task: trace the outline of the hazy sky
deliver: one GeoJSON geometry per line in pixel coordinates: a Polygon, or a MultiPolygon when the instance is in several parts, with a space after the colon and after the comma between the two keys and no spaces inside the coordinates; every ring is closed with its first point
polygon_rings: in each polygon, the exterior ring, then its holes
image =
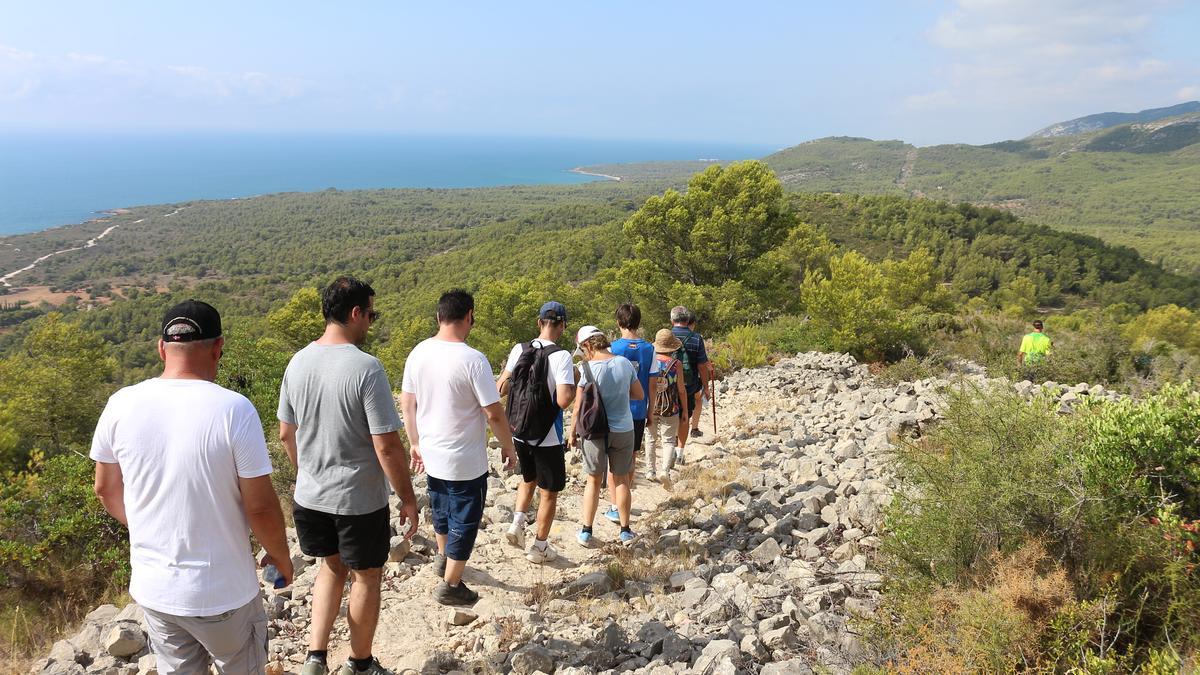
{"type": "Polygon", "coordinates": [[[903,139],[917,143],[986,142],[1023,136],[1048,123],[1095,112],[1164,106],[1200,97],[1200,2],[1191,0],[949,0],[729,2],[683,1],[405,2],[216,1],[189,3],[141,0],[6,2],[0,12],[0,131],[250,130],[538,135],[601,138],[747,141],[786,145],[831,134],[903,139]]]}

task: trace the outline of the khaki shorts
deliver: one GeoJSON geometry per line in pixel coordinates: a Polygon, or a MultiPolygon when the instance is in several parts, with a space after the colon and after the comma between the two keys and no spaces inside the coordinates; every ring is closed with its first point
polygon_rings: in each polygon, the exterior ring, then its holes
{"type": "Polygon", "coordinates": [[[204,675],[209,672],[210,663],[223,675],[237,675],[264,672],[267,664],[267,619],[261,594],[242,607],[213,616],[203,617],[176,616],[144,608],[151,650],[156,657],[158,674],[204,675]]]}
{"type": "Polygon", "coordinates": [[[610,432],[605,436],[590,440],[584,440],[582,453],[585,472],[593,476],[603,476],[610,471],[617,476],[628,474],[634,471],[634,431],[618,432],[610,432]]]}

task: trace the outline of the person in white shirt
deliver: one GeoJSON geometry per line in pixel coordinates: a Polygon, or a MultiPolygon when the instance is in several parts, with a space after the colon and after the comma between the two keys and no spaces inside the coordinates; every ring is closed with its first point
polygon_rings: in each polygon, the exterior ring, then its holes
{"type": "Polygon", "coordinates": [[[570,406],[574,398],[574,372],[570,352],[555,345],[566,329],[566,307],[554,300],[542,305],[538,315],[539,337],[527,343],[519,343],[512,348],[498,384],[501,394],[509,397],[508,416],[514,432],[514,441],[523,481],[518,489],[513,521],[506,535],[509,543],[519,548],[524,548],[526,513],[532,501],[535,486],[540,489],[534,542],[526,553],[527,559],[538,564],[554,560],[558,554],[547,541],[555,514],[558,494],[566,487],[565,451],[562,411],[570,406]]]}
{"type": "Polygon", "coordinates": [[[272,469],[258,412],[246,397],[214,384],[223,345],[219,313],[208,304],[190,299],[169,309],[162,322],[158,351],[164,365],[162,376],[121,389],[110,397],[95,430],[90,456],[96,461],[95,492],[110,515],[129,527],[131,575],[129,594],[144,609],[151,650],[156,655],[158,673],[207,673],[211,662],[221,673],[263,673],[267,664],[267,621],[249,539],[250,531],[267,552],[264,564],[274,563],[288,585],[293,573],[279,500],[270,480],[272,469]]]}
{"type": "Polygon", "coordinates": [[[410,442],[413,472],[427,472],[427,483],[439,555],[435,567],[443,580],[434,591],[434,599],[445,605],[471,605],[479,598],[461,579],[476,540],[485,505],[489,465],[486,451],[488,426],[500,443],[504,468],[511,471],[517,465],[513,441],[490,365],[482,353],[465,344],[474,322],[474,300],[467,291],[453,290],[443,294],[437,305],[438,334],[418,344],[407,358],[403,374],[401,402],[404,424],[410,442]]]}

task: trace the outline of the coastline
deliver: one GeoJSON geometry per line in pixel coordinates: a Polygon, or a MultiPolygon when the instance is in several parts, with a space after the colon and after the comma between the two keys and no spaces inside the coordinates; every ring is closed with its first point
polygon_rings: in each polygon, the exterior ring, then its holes
{"type": "Polygon", "coordinates": [[[584,175],[593,176],[615,181],[622,181],[621,177],[612,175],[587,171],[580,167],[576,167],[569,170],[569,172],[584,175]]]}
{"type": "MultiPolygon", "coordinates": [[[[35,268],[40,264],[51,258],[63,254],[95,247],[103,239],[123,223],[119,222],[110,225],[98,234],[78,245],[56,250],[38,257],[23,267],[0,275],[0,286],[7,288],[15,288],[10,280],[35,268]]],[[[122,207],[97,212],[105,215],[82,223],[60,226],[65,228],[88,224],[101,223],[115,216],[126,215],[133,211],[128,208],[122,207]]],[[[189,207],[182,206],[169,213],[161,215],[165,218],[172,216],[189,207]]],[[[136,224],[146,221],[146,216],[130,222],[129,224],[136,224]]]]}

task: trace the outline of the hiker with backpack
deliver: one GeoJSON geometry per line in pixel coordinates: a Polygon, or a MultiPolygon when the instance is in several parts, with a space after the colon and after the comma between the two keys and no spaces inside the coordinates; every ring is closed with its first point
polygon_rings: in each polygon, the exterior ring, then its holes
{"type": "Polygon", "coordinates": [[[610,351],[611,344],[607,336],[597,328],[589,325],[581,328],[577,334],[578,351],[582,356],[580,379],[568,437],[575,446],[577,438],[583,441],[582,455],[586,478],[578,542],[584,546],[592,546],[592,528],[598,504],[602,478],[611,467],[613,488],[618,506],[621,543],[629,545],[637,538],[630,526],[631,495],[630,488],[634,471],[634,427],[630,401],[643,398],[644,394],[635,369],[628,359],[616,356],[610,351]]]}
{"type": "MultiPolygon", "coordinates": [[[[691,427],[691,437],[700,437],[703,433],[698,429],[700,399],[707,387],[711,366],[707,355],[703,337],[692,329],[695,324],[695,314],[683,306],[677,306],[671,309],[672,334],[682,342],[682,347],[676,353],[683,366],[686,392],[686,408],[685,419],[696,422],[691,427]]],[[[687,436],[685,435],[679,438],[675,453],[676,463],[682,463],[687,436]]]]}
{"type": "Polygon", "coordinates": [[[565,331],[567,316],[565,308],[561,303],[550,301],[541,306],[538,316],[539,337],[533,340],[515,345],[511,351],[498,383],[500,394],[507,397],[507,415],[513,435],[522,481],[518,489],[512,524],[506,534],[507,542],[524,550],[526,513],[532,501],[535,485],[541,491],[537,513],[535,540],[526,553],[526,559],[539,564],[556,559],[557,553],[547,542],[555,514],[558,494],[566,485],[565,452],[562,411],[570,406],[575,396],[574,375],[571,353],[555,344],[565,331]]]}
{"type": "Polygon", "coordinates": [[[652,473],[659,464],[658,452],[661,435],[665,441],[661,462],[661,478],[666,481],[675,464],[677,455],[682,455],[682,443],[687,434],[688,422],[682,415],[687,394],[684,382],[685,376],[682,362],[676,355],[683,347],[683,343],[667,328],[657,331],[653,345],[659,375],[655,380],[654,394],[650,406],[649,440],[647,455],[647,463],[652,473]]]}

